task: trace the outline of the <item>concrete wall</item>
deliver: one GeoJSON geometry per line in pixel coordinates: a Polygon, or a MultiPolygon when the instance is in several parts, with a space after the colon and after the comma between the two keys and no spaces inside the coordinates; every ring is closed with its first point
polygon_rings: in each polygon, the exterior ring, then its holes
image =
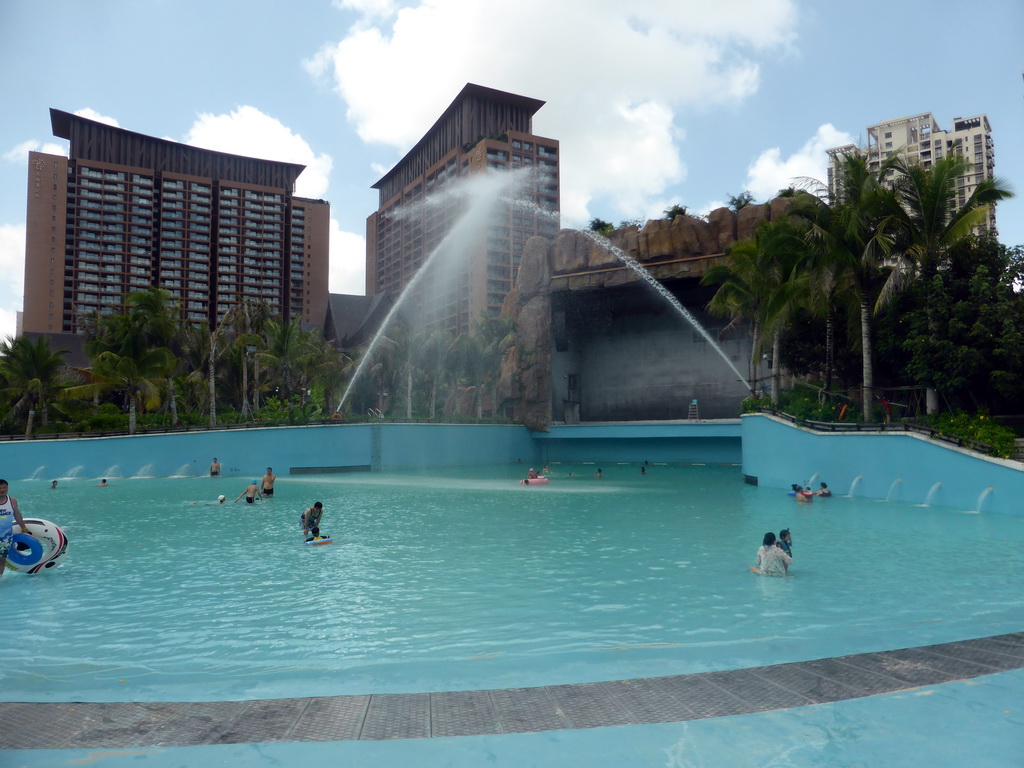
{"type": "Polygon", "coordinates": [[[742,463],[744,475],[757,479],[758,484],[787,490],[792,483],[807,483],[815,475],[814,488],[822,480],[837,494],[848,494],[852,487],[856,496],[923,504],[934,489],[930,503],[970,511],[998,512],[1024,515],[1024,467],[1019,462],[984,457],[916,435],[893,433],[816,433],[769,415],[747,414],[742,417],[742,463]]]}
{"type": "Polygon", "coordinates": [[[535,462],[540,455],[527,430],[520,426],[367,424],[268,428],[102,438],[17,441],[0,443],[0,476],[11,481],[30,478],[40,479],[196,475],[206,475],[213,457],[220,459],[223,475],[260,477],[268,465],[283,476],[294,470],[319,468],[384,469],[490,464],[514,461],[535,462]]]}
{"type": "Polygon", "coordinates": [[[691,464],[739,464],[742,458],[740,439],[740,420],[705,423],[684,423],[554,426],[546,433],[534,433],[534,437],[540,448],[542,463],[557,462],[593,462],[606,463],[617,462],[691,464]]]}
{"type": "MultiPolygon", "coordinates": [[[[697,398],[702,419],[734,418],[739,414],[739,403],[747,394],[746,385],[739,381],[712,345],[663,298],[644,285],[633,285],[572,296],[560,295],[553,311],[555,326],[552,366],[552,419],[556,423],[656,420],[667,418],[686,418],[690,401],[697,398]],[[569,382],[574,375],[578,385],[574,398],[569,382]]],[[[676,296],[716,340],[724,323],[699,309],[708,300],[707,291],[677,291],[676,296]]],[[[719,345],[733,364],[746,376],[751,341],[744,332],[720,340],[719,345]]]]}

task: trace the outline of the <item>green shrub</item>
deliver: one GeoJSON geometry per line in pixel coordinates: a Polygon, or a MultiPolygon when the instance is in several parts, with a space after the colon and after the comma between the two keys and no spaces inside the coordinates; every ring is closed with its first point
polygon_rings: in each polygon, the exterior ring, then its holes
{"type": "Polygon", "coordinates": [[[822,399],[820,389],[798,384],[791,389],[780,393],[778,403],[773,405],[768,398],[749,398],[743,401],[742,408],[743,412],[751,412],[763,408],[772,408],[787,414],[798,420],[828,422],[857,422],[861,417],[861,409],[848,401],[834,397],[822,399]]]}
{"type": "Polygon", "coordinates": [[[930,427],[944,436],[976,441],[991,447],[991,455],[1003,458],[1010,458],[1015,451],[1015,434],[1013,430],[1000,424],[986,411],[971,413],[960,411],[949,412],[918,417],[917,423],[930,427]]]}

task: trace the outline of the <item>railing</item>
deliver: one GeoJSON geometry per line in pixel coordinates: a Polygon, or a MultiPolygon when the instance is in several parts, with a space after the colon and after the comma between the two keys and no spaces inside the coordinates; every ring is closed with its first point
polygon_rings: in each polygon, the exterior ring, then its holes
{"type": "Polygon", "coordinates": [[[767,407],[759,407],[758,412],[770,414],[796,425],[820,432],[897,432],[918,434],[948,444],[967,448],[991,456],[995,451],[991,445],[967,438],[943,434],[930,427],[904,422],[885,423],[823,422],[797,418],[789,414],[767,407]]]}

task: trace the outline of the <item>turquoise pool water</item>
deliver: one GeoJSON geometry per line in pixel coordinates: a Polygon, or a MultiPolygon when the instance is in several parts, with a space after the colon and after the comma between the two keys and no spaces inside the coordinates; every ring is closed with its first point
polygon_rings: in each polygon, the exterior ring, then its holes
{"type": "Polygon", "coordinates": [[[838,497],[802,506],[777,491],[745,486],[736,467],[649,467],[608,465],[599,481],[588,466],[555,466],[550,486],[520,487],[523,467],[499,466],[452,472],[280,477],[277,497],[254,505],[211,506],[220,492],[234,500],[249,478],[112,479],[110,488],[95,488],[96,480],[65,481],[53,492],[45,480],[15,482],[11,489],[26,513],[62,524],[71,541],[64,565],[35,577],[8,572],[0,583],[12,639],[0,652],[5,684],[0,701],[208,700],[527,686],[726,669],[939,642],[1020,630],[1023,623],[1024,518],[838,497]],[[795,560],[790,579],[758,578],[747,571],[765,530],[793,531],[795,560]],[[297,516],[316,499],[325,504],[323,530],[336,538],[331,547],[304,546],[297,516]]]}

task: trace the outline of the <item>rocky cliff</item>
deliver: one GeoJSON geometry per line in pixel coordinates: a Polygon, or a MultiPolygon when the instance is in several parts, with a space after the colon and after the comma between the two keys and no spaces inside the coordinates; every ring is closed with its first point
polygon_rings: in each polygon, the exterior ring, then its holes
{"type": "Polygon", "coordinates": [[[752,235],[761,222],[783,216],[790,199],[777,198],[770,203],[748,206],[736,212],[726,208],[715,209],[704,220],[687,216],[648,221],[641,229],[634,226],[616,230],[606,240],[615,248],[610,248],[601,237],[575,230],[561,230],[552,241],[538,236],[526,242],[514,288],[505,299],[502,313],[516,322],[516,344],[504,353],[498,400],[515,400],[517,418],[530,429],[546,432],[551,422],[551,295],[556,292],[595,290],[635,282],[642,279],[624,264],[616,253],[617,248],[637,261],[659,281],[701,277],[711,265],[718,263],[729,246],[752,235]]]}

